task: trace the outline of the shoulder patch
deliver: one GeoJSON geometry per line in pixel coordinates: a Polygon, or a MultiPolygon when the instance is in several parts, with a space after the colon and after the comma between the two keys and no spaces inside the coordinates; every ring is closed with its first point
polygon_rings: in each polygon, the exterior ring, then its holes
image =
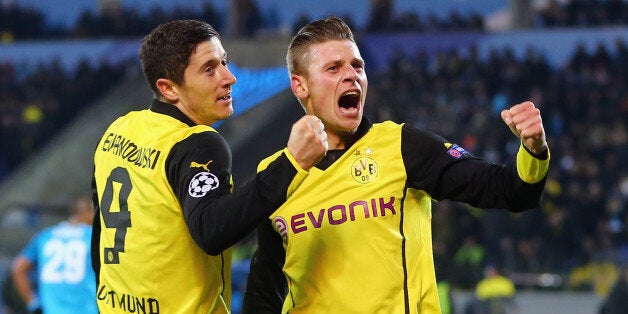
{"type": "Polygon", "coordinates": [[[217,177],[213,174],[209,172],[200,172],[195,175],[190,182],[188,190],[191,197],[199,198],[205,196],[209,191],[214,190],[219,187],[219,181],[217,177]]]}
{"type": "Polygon", "coordinates": [[[447,153],[448,154],[453,157],[457,159],[461,157],[469,154],[465,149],[456,144],[449,143],[445,143],[445,147],[448,148],[447,153]]]}

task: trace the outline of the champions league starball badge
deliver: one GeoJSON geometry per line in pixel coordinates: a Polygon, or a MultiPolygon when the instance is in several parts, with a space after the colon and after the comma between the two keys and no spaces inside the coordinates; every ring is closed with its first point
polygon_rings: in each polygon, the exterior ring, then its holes
{"type": "Polygon", "coordinates": [[[219,181],[217,177],[213,174],[209,172],[199,172],[194,176],[190,182],[189,189],[189,195],[196,198],[202,197],[206,195],[210,191],[216,189],[219,185],[219,181]]]}

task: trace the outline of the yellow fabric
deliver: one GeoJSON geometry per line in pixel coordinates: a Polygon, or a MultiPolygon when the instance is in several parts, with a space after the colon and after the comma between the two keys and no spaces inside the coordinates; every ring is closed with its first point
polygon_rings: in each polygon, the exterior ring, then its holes
{"type": "Polygon", "coordinates": [[[101,209],[101,216],[100,261],[101,265],[97,295],[97,302],[101,313],[118,313],[143,312],[139,309],[144,306],[147,313],[159,309],[158,313],[227,313],[231,305],[231,249],[217,256],[208,256],[190,237],[179,203],[167,180],[165,162],[172,146],[194,133],[216,131],[207,126],[191,127],[171,117],[146,110],[130,113],[118,119],[108,128],[97,147],[94,159],[95,165],[95,177],[101,209]],[[131,223],[126,227],[120,227],[116,218],[123,216],[124,212],[128,213],[131,223]],[[122,243],[124,250],[116,253],[110,250],[122,243]]]}
{"type": "Polygon", "coordinates": [[[520,178],[525,182],[531,184],[537,183],[543,179],[547,173],[549,167],[550,153],[548,149],[548,155],[545,160],[541,160],[533,156],[526,150],[521,143],[516,158],[517,171],[520,178]]]}
{"type": "Polygon", "coordinates": [[[297,171],[297,173],[291,183],[287,191],[287,197],[290,197],[296,189],[296,188],[300,186],[300,185],[309,174],[309,171],[303,170],[298,164],[295,159],[286,147],[283,151],[284,152],[297,171]]]}
{"type": "Polygon", "coordinates": [[[514,296],[516,292],[515,286],[511,280],[505,277],[498,275],[492,277],[486,278],[482,280],[477,284],[475,294],[476,292],[476,297],[480,300],[485,300],[493,298],[509,298],[514,296]]]}
{"type": "Polygon", "coordinates": [[[37,105],[32,103],[27,105],[24,109],[22,113],[22,120],[27,124],[36,124],[42,122],[44,119],[44,111],[37,105]]]}
{"type": "MultiPolygon", "coordinates": [[[[284,302],[283,313],[405,313],[404,278],[407,277],[407,294],[410,313],[441,313],[440,308],[433,262],[431,235],[431,198],[423,191],[405,189],[407,176],[401,154],[401,125],[387,122],[376,125],[326,170],[312,168],[299,187],[270,218],[279,234],[283,236],[287,256],[283,271],[288,281],[289,293],[284,302]]],[[[269,161],[263,161],[261,165],[267,165],[269,161]]]]}
{"type": "Polygon", "coordinates": [[[600,262],[592,262],[582,266],[576,267],[572,270],[569,276],[569,286],[572,288],[580,288],[593,286],[593,289],[597,296],[602,298],[606,298],[610,292],[614,283],[620,274],[620,268],[613,263],[606,261],[600,262]]]}

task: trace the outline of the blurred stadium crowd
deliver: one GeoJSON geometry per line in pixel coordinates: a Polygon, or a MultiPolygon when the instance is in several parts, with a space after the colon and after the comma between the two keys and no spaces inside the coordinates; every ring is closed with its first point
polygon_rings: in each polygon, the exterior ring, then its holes
{"type": "MultiPolygon", "coordinates": [[[[368,71],[370,84],[367,116],[376,121],[387,119],[414,124],[432,130],[460,144],[473,154],[497,161],[505,161],[512,157],[518,145],[499,119],[500,109],[529,98],[541,109],[552,155],[552,165],[541,209],[511,216],[496,210],[481,211],[451,202],[436,203],[433,210],[434,251],[438,275],[445,276],[459,288],[471,289],[481,277],[484,264],[497,265],[519,285],[534,288],[594,289],[600,296],[606,296],[622,266],[628,265],[628,66],[627,43],[619,38],[612,47],[601,44],[592,52],[579,45],[561,67],[552,67],[540,52],[530,49],[519,59],[510,49],[493,50],[487,59],[480,59],[476,50],[443,52],[431,57],[419,51],[413,56],[398,53],[383,71],[368,71]],[[557,273],[561,278],[544,282],[531,274],[557,273]]],[[[65,72],[52,60],[24,74],[19,64],[0,62],[0,180],[8,175],[84,108],[123,78],[131,64],[83,64],[73,73],[65,72]]],[[[144,16],[131,8],[94,14],[85,12],[73,28],[48,28],[45,22],[45,12],[17,5],[0,5],[0,40],[5,42],[57,38],[140,37],[161,22],[177,18],[198,18],[213,23],[221,33],[227,26],[226,16],[207,3],[201,11],[161,10],[157,7],[144,16]]],[[[572,1],[549,1],[545,6],[530,13],[528,26],[536,29],[567,28],[579,29],[613,25],[628,27],[628,3],[622,0],[572,1]]],[[[445,18],[413,12],[393,14],[392,1],[371,1],[372,12],[367,27],[355,28],[358,34],[394,32],[486,32],[481,14],[453,12],[445,18]]],[[[236,36],[255,36],[270,27],[254,1],[236,1],[240,6],[242,21],[236,36]]],[[[252,250],[250,242],[242,242],[234,257],[246,261],[252,250]]],[[[306,21],[320,16],[304,16],[292,26],[291,33],[306,21]]]]}
{"type": "Polygon", "coordinates": [[[433,223],[436,264],[446,274],[454,274],[456,282],[469,289],[481,276],[484,263],[495,263],[508,273],[568,273],[591,262],[628,262],[627,198],[628,194],[627,139],[628,92],[626,82],[628,70],[628,51],[623,41],[616,41],[615,53],[611,54],[603,45],[590,55],[580,46],[563,68],[551,68],[537,52],[530,49],[524,59],[519,60],[508,50],[494,51],[486,61],[480,61],[473,51],[465,55],[453,52],[439,54],[435,60],[428,60],[420,52],[414,57],[400,56],[392,60],[388,70],[371,77],[378,88],[369,90],[370,104],[379,104],[377,108],[371,107],[376,120],[390,118],[438,131],[447,138],[454,139],[474,154],[500,163],[513,157],[518,144],[511,134],[500,131],[499,111],[521,99],[530,99],[541,107],[553,161],[541,210],[512,215],[496,211],[479,211],[453,203],[438,203],[433,210],[433,223]]]}

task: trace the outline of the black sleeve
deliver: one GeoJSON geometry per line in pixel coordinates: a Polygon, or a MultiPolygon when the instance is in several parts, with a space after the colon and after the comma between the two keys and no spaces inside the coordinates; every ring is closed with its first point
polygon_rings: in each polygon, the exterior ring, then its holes
{"type": "Polygon", "coordinates": [[[496,164],[473,156],[461,147],[447,141],[438,135],[406,125],[404,125],[402,132],[402,154],[408,177],[408,185],[413,188],[426,191],[431,197],[437,200],[446,199],[463,202],[478,208],[498,208],[507,209],[512,212],[519,212],[537,207],[540,202],[543,192],[546,178],[535,184],[528,184],[519,178],[515,164],[496,164]]]}
{"type": "Polygon", "coordinates": [[[234,189],[231,180],[231,151],[223,137],[215,132],[204,132],[190,136],[173,147],[166,162],[167,177],[181,205],[185,219],[192,237],[205,252],[216,256],[239,241],[247,235],[285,201],[288,188],[297,171],[284,154],[270,164],[266,170],[260,172],[250,181],[234,189]]]}
{"type": "Polygon", "coordinates": [[[282,270],[285,260],[285,253],[281,236],[273,229],[270,221],[267,222],[258,227],[257,233],[258,241],[258,247],[252,259],[242,306],[242,314],[252,314],[281,313],[284,300],[288,291],[287,283],[282,270]]]}
{"type": "Polygon", "coordinates": [[[100,211],[97,192],[96,190],[95,177],[92,180],[92,199],[94,207],[94,216],[92,224],[91,247],[91,259],[92,267],[95,273],[96,283],[96,288],[98,289],[99,280],[100,262],[100,235],[101,231],[100,220],[100,211]]]}

